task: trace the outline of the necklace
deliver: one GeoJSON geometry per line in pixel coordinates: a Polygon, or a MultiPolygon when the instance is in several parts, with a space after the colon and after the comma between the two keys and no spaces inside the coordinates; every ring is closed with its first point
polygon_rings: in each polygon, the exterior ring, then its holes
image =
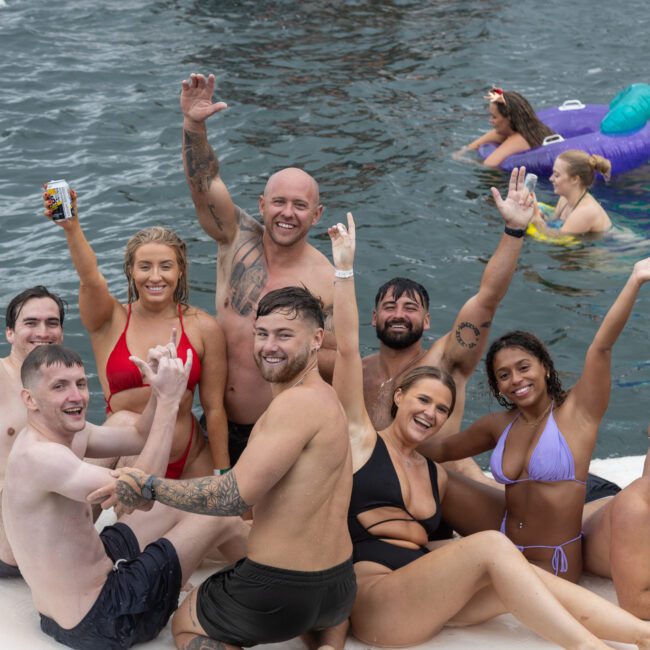
{"type": "Polygon", "coordinates": [[[553,399],[551,401],[542,414],[531,423],[524,418],[522,413],[522,418],[526,426],[530,428],[535,428],[549,412],[553,404],[553,399]]]}
{"type": "Polygon", "coordinates": [[[426,351],[419,354],[403,367],[398,370],[394,375],[388,378],[381,383],[379,387],[380,392],[384,387],[384,386],[393,382],[396,378],[400,376],[409,369],[418,361],[425,355],[426,351]]]}
{"type": "Polygon", "coordinates": [[[317,367],[317,358],[312,363],[294,383],[285,390],[290,389],[298,385],[303,382],[308,374],[317,367]]]}

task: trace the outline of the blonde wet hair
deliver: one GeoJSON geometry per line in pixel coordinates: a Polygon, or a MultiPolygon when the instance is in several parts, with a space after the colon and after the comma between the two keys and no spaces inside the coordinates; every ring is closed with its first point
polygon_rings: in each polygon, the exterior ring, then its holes
{"type": "Polygon", "coordinates": [[[595,178],[595,172],[597,171],[608,181],[611,174],[611,162],[607,159],[601,156],[593,154],[589,154],[581,150],[567,150],[559,155],[558,158],[567,165],[567,172],[569,176],[575,177],[579,177],[581,183],[586,189],[593,185],[595,178]]]}
{"type": "Polygon", "coordinates": [[[160,226],[154,226],[135,233],[128,241],[125,249],[124,266],[124,271],[128,284],[128,302],[132,303],[138,299],[139,295],[132,277],[132,272],[136,251],[143,245],[151,243],[164,245],[173,249],[176,254],[176,258],[180,273],[173,298],[176,303],[187,306],[189,299],[188,265],[186,244],[174,231],[160,226]]]}

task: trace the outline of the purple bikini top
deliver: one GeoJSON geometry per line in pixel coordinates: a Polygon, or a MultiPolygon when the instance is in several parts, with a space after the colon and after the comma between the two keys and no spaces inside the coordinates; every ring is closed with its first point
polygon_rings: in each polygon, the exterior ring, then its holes
{"type": "Polygon", "coordinates": [[[506,440],[511,429],[518,416],[506,427],[499,439],[490,460],[490,466],[494,479],[501,484],[508,485],[526,481],[554,482],[563,481],[573,481],[585,485],[584,481],[576,480],[574,458],[565,438],[559,429],[553,415],[553,409],[551,409],[547,422],[536,446],[531,456],[528,468],[528,477],[514,480],[507,477],[503,472],[503,457],[506,440]]]}

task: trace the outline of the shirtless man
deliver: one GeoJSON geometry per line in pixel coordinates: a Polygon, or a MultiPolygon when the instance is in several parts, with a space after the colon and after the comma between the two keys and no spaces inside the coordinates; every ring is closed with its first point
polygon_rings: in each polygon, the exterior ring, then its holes
{"type": "Polygon", "coordinates": [[[138,512],[97,534],[86,495],[111,480],[109,470],[82,461],[83,456],[98,457],[119,454],[139,454],[138,465],[148,471],[164,471],[169,455],[179,400],[184,392],[191,363],[191,352],[185,366],[176,358],[161,357],[156,372],[139,360],[135,361],[152,387],[152,398],[134,427],[101,427],[85,422],[89,393],[80,355],[59,345],[39,346],[26,357],[21,370],[22,398],[28,412],[27,425],[15,443],[7,463],[3,505],[7,535],[41,618],[42,631],[70,647],[99,648],[124,647],[156,637],[176,606],[180,588],[211,546],[238,532],[244,524],[238,517],[216,523],[206,516],[184,515],[158,505],[149,513],[138,512]]]}
{"type": "MultiPolygon", "coordinates": [[[[171,625],[178,648],[226,648],[280,642],[309,632],[309,646],[343,648],[348,618],[357,589],[351,559],[352,548],[347,525],[347,511],[351,492],[352,472],[346,417],[333,389],[322,379],[317,370],[317,352],[323,341],[324,325],[320,302],[302,288],[290,287],[267,293],[259,302],[255,324],[254,358],[264,378],[271,383],[274,399],[255,424],[246,448],[232,471],[222,476],[177,481],[150,476],[145,472],[124,468],[118,471],[117,496],[128,508],[144,504],[143,495],[175,508],[212,515],[238,515],[253,506],[253,521],[246,560],[210,577],[182,603],[171,625]]],[[[99,496],[112,493],[110,487],[99,496]]]]}
{"type": "Polygon", "coordinates": [[[585,507],[583,519],[583,553],[584,569],[596,575],[612,578],[620,606],[642,619],[650,620],[650,554],[647,549],[650,538],[650,448],[647,453],[641,478],[634,481],[615,496],[594,502],[585,507]],[[595,512],[592,508],[600,508],[595,512]]]}
{"type": "MultiPolygon", "coordinates": [[[[6,338],[11,346],[10,353],[7,357],[0,359],[0,499],[4,482],[6,462],[17,435],[27,423],[27,411],[21,397],[22,386],[20,372],[24,360],[31,350],[40,345],[63,342],[64,303],[60,297],[51,293],[43,286],[35,286],[20,293],[11,300],[6,311],[6,338]]],[[[0,504],[0,578],[21,576],[15,559],[6,538],[2,518],[2,509],[0,504]]]]}
{"type": "MultiPolygon", "coordinates": [[[[505,231],[483,274],[478,293],[466,302],[457,315],[451,331],[439,339],[427,350],[422,347],[422,333],[430,325],[428,292],[422,285],[404,278],[395,278],[382,286],[377,293],[372,318],[380,343],[379,352],[363,358],[364,397],[367,410],[376,429],[381,431],[390,424],[394,389],[403,373],[413,367],[426,365],[439,367],[450,373],[456,382],[457,392],[456,408],[438,435],[449,435],[459,431],[464,410],[466,384],[477,366],[485,349],[493,317],[510,284],[523,243],[525,230],[532,217],[532,208],[525,209],[510,199],[502,200],[496,188],[492,188],[492,195],[505,223],[505,231]]],[[[481,481],[486,478],[471,459],[450,466],[481,481]]],[[[524,167],[512,171],[509,192],[524,181],[525,171],[524,167]]],[[[426,444],[419,450],[426,455],[426,444]]]]}
{"type": "MultiPolygon", "coordinates": [[[[182,82],[181,107],[184,115],[183,130],[183,160],[186,177],[201,227],[216,241],[218,247],[216,313],[226,337],[228,360],[228,381],[225,394],[225,406],[229,421],[229,441],[230,461],[233,466],[245,446],[253,425],[268,406],[272,398],[270,385],[264,380],[253,359],[253,322],[258,301],[266,292],[300,282],[323,301],[328,319],[331,315],[334,271],[328,259],[307,242],[308,232],[319,220],[323,210],[316,181],[304,171],[294,168],[283,169],[270,177],[259,200],[260,223],[234,203],[221,177],[218,160],[208,141],[205,122],[208,117],[227,108],[225,102],[212,103],[216,77],[194,74],[182,82]]],[[[335,355],[333,338],[329,334],[319,355],[319,366],[325,377],[331,376],[335,355]]]]}

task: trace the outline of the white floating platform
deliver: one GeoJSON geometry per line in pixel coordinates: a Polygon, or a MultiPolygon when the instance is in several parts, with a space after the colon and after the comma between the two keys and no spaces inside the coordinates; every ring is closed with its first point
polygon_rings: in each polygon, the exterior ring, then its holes
{"type": "MultiPolygon", "coordinates": [[[[471,648],[477,650],[489,649],[508,650],[547,650],[557,647],[528,630],[509,615],[503,615],[483,624],[466,628],[453,628],[445,629],[429,642],[413,647],[419,650],[467,650],[471,648]]],[[[22,579],[0,580],[0,610],[2,614],[0,622],[0,649],[27,649],[31,650],[50,649],[60,649],[64,647],[45,635],[40,630],[38,616],[33,607],[29,590],[22,579]]],[[[645,456],[591,461],[591,471],[617,483],[623,487],[640,476],[645,456]]],[[[591,576],[583,576],[581,584],[613,602],[618,602],[611,581],[591,576]]],[[[170,650],[175,648],[171,634],[171,627],[169,623],[156,640],[134,647],[150,650],[170,650]]],[[[260,649],[277,650],[303,650],[305,646],[297,639],[285,643],[255,646],[260,649]]],[[[192,577],[191,582],[197,587],[214,569],[214,565],[199,569],[192,577]]],[[[371,647],[350,637],[346,645],[347,650],[370,650],[371,647]]],[[[633,649],[634,645],[610,643],[611,647],[621,649],[633,649]]]]}

